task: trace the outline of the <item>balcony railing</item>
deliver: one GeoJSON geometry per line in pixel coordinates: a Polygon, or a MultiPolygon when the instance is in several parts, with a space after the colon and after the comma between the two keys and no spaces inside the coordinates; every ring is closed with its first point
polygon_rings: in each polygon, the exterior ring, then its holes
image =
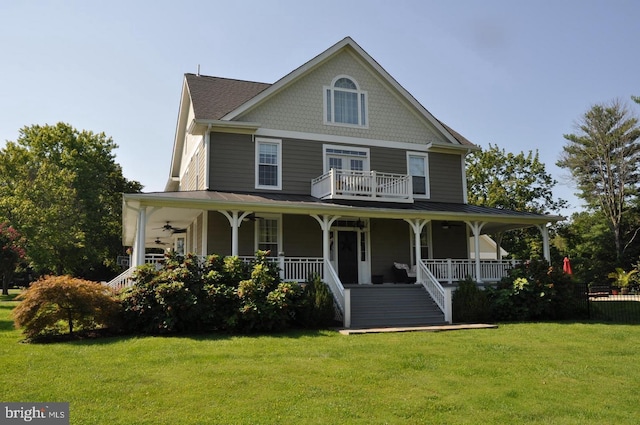
{"type": "Polygon", "coordinates": [[[311,195],[320,199],[349,199],[370,200],[413,203],[412,185],[410,176],[400,174],[384,173],[373,171],[357,171],[332,169],[321,176],[312,180],[311,195]]]}

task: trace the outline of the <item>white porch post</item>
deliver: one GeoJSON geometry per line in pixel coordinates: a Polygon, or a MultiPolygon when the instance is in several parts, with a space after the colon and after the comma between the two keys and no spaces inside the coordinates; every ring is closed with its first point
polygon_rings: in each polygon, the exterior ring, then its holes
{"type": "Polygon", "coordinates": [[[480,252],[480,242],[479,238],[481,234],[480,233],[486,222],[474,222],[465,222],[471,229],[473,233],[474,237],[475,261],[476,283],[482,283],[481,269],[480,252]]]}
{"type": "Polygon", "coordinates": [[[501,251],[502,251],[501,245],[503,238],[503,232],[499,232],[495,235],[496,251],[496,259],[498,260],[502,260],[502,255],[501,251]]]}
{"type": "Polygon", "coordinates": [[[330,260],[330,241],[329,234],[331,226],[335,220],[339,218],[339,216],[335,216],[325,215],[320,216],[313,214],[315,215],[311,215],[319,224],[323,232],[323,275],[328,277],[329,271],[328,273],[327,265],[330,260]]]}
{"type": "Polygon", "coordinates": [[[239,215],[239,211],[229,211],[231,212],[224,211],[220,211],[228,220],[230,224],[232,230],[231,253],[232,256],[238,256],[239,249],[238,236],[238,230],[241,224],[243,219],[251,213],[251,212],[246,211],[239,215]]]}
{"type": "Polygon", "coordinates": [[[147,220],[146,213],[146,206],[141,206],[138,212],[137,225],[137,229],[135,245],[135,249],[134,262],[133,266],[139,266],[145,264],[145,251],[146,229],[147,220]]]}
{"type": "Polygon", "coordinates": [[[416,263],[416,276],[417,282],[421,282],[423,280],[421,274],[421,268],[418,266],[421,261],[421,234],[424,227],[429,221],[425,219],[404,219],[411,227],[414,233],[415,265],[416,263]]]}
{"type": "Polygon", "coordinates": [[[550,255],[550,250],[549,233],[548,229],[547,224],[543,224],[545,225],[539,225],[537,226],[540,231],[542,235],[543,243],[543,255],[546,260],[549,264],[551,260],[550,255]]]}

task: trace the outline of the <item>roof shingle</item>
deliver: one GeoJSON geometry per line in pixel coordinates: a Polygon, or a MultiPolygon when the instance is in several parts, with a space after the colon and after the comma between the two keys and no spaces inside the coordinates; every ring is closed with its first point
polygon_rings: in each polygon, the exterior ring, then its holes
{"type": "Polygon", "coordinates": [[[267,88],[271,86],[271,84],[230,79],[200,75],[196,75],[188,73],[185,76],[193,105],[196,120],[197,119],[208,119],[217,120],[249,100],[267,88]]]}

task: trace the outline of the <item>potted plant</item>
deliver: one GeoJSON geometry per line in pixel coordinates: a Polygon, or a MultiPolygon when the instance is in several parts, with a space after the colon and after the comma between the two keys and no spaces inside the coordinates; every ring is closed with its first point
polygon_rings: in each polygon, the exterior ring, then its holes
{"type": "Polygon", "coordinates": [[[629,293],[629,287],[634,275],[639,271],[636,269],[631,270],[628,272],[624,271],[623,269],[618,267],[615,271],[608,274],[608,277],[615,280],[615,285],[620,289],[620,293],[624,295],[629,293]]]}

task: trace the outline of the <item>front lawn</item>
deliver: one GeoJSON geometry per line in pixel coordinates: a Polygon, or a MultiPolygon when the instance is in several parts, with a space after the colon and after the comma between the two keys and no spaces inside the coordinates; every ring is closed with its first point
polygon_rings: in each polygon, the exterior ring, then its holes
{"type": "Polygon", "coordinates": [[[293,332],[270,336],[225,336],[123,337],[41,345],[20,343],[22,335],[12,328],[10,311],[17,302],[0,298],[0,401],[69,401],[71,424],[302,424],[306,423],[407,424],[427,423],[450,424],[637,424],[640,401],[638,357],[640,334],[639,326],[568,323],[506,324],[496,329],[430,333],[407,333],[343,336],[333,332],[293,332]]]}

